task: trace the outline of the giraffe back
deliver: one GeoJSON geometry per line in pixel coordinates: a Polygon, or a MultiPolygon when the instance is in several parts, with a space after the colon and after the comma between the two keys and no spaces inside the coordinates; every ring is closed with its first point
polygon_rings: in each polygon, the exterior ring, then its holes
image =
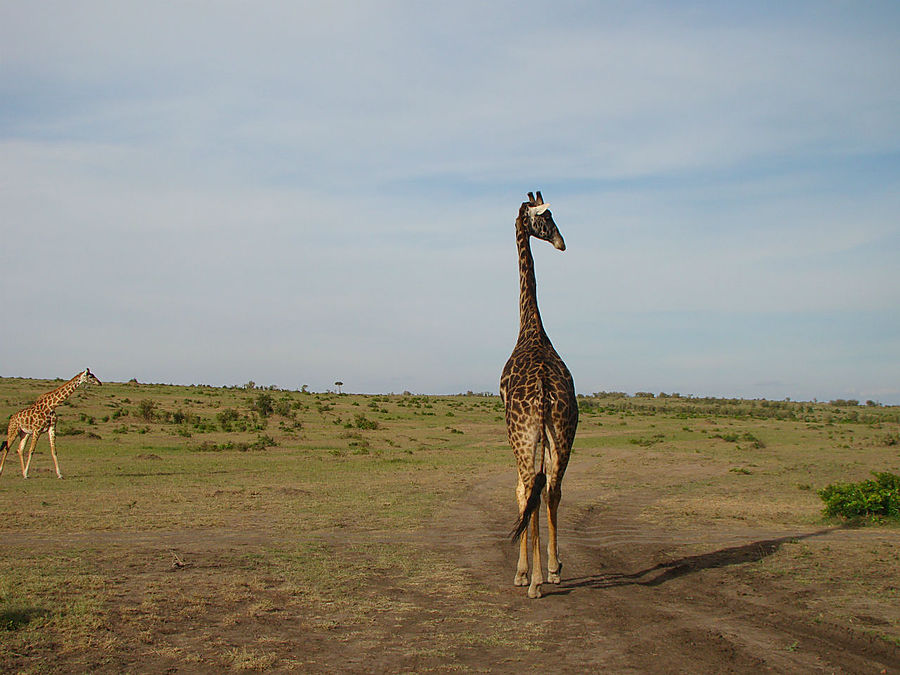
{"type": "Polygon", "coordinates": [[[505,404],[508,430],[527,424],[526,420],[530,419],[549,430],[557,444],[567,454],[573,442],[578,419],[578,411],[573,379],[569,370],[547,338],[536,343],[518,343],[502,372],[500,386],[501,396],[505,404]]]}

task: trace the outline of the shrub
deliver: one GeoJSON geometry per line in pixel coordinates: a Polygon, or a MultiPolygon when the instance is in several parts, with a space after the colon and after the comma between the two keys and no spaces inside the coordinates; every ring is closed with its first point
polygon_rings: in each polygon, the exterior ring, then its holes
{"type": "Polygon", "coordinates": [[[750,432],[745,432],[741,437],[741,441],[746,441],[750,443],[752,447],[757,448],[765,448],[766,444],[750,432]]]}
{"type": "Polygon", "coordinates": [[[220,445],[214,443],[210,441],[204,441],[196,447],[194,451],[201,452],[216,452],[220,451],[225,448],[220,445]]]}
{"type": "Polygon", "coordinates": [[[284,399],[275,403],[273,407],[273,411],[274,413],[283,417],[290,417],[292,414],[292,404],[290,400],[284,400],[284,399]]]}
{"type": "Polygon", "coordinates": [[[354,424],[355,428],[363,429],[374,430],[379,428],[379,423],[374,420],[370,420],[363,414],[359,413],[355,415],[354,424]]]}
{"type": "Polygon", "coordinates": [[[872,472],[876,480],[866,480],[856,483],[834,483],[817,492],[825,504],[824,514],[828,516],[837,516],[854,520],[865,519],[900,518],[900,476],[887,472],[872,472]]]}
{"type": "Polygon", "coordinates": [[[236,450],[240,452],[244,452],[256,450],[264,450],[277,445],[273,438],[264,434],[258,436],[256,440],[252,443],[245,441],[229,441],[217,444],[210,441],[205,441],[194,448],[198,452],[215,452],[236,450]]]}
{"type": "Polygon", "coordinates": [[[254,401],[253,408],[260,416],[264,418],[269,416],[274,410],[274,400],[271,394],[265,393],[259,393],[254,401]]]}
{"type": "Polygon", "coordinates": [[[61,437],[66,436],[80,435],[85,434],[85,430],[78,428],[73,427],[66,424],[60,424],[57,431],[57,436],[61,437]]]}
{"type": "Polygon", "coordinates": [[[144,399],[139,403],[137,411],[137,416],[141,419],[148,422],[153,421],[156,416],[156,402],[148,399],[144,399]]]}
{"type": "Polygon", "coordinates": [[[257,438],[248,448],[250,450],[264,450],[269,447],[273,447],[277,445],[275,439],[265,434],[260,434],[257,438]]]}
{"type": "Polygon", "coordinates": [[[220,425],[223,431],[227,432],[232,430],[231,426],[235,422],[240,419],[240,414],[235,410],[231,408],[227,408],[221,411],[216,414],[216,418],[220,425]]]}

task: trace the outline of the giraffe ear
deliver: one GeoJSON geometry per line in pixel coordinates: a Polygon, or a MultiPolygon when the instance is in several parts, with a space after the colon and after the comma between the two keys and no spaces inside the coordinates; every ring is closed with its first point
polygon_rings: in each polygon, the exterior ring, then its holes
{"type": "Polygon", "coordinates": [[[535,218],[543,213],[549,208],[549,204],[543,204],[536,206],[527,206],[526,209],[529,222],[533,224],[535,220],[535,218]]]}

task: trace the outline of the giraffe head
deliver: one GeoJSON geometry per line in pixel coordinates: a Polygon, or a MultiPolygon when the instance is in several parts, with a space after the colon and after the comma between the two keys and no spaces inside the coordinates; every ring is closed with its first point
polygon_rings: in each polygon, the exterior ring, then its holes
{"type": "Polygon", "coordinates": [[[563,239],[555,223],[549,210],[549,204],[544,203],[541,192],[537,190],[536,197],[532,192],[528,193],[529,201],[522,203],[519,214],[519,219],[528,233],[530,235],[551,243],[557,250],[564,251],[566,247],[563,239]]]}
{"type": "Polygon", "coordinates": [[[92,374],[87,367],[81,374],[78,381],[79,385],[87,383],[91,384],[102,385],[98,378],[92,374]]]}

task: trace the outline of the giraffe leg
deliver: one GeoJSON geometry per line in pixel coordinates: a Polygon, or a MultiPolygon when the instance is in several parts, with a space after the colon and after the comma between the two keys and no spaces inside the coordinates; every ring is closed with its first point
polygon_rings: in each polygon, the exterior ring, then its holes
{"type": "MultiPolygon", "coordinates": [[[[34,450],[35,447],[40,434],[38,431],[33,432],[29,446],[28,458],[25,464],[23,471],[23,477],[28,479],[28,473],[34,450]]],[[[23,458],[20,454],[20,460],[23,458]]]]}
{"type": "Polygon", "coordinates": [[[20,461],[21,468],[23,477],[27,478],[27,471],[24,459],[23,451],[26,443],[29,439],[30,434],[24,434],[21,438],[18,446],[17,451],[20,461]]]}
{"type": "Polygon", "coordinates": [[[51,450],[51,454],[58,479],[63,479],[59,469],[55,444],[56,430],[55,420],[48,430],[48,437],[51,450]]]}
{"type": "Polygon", "coordinates": [[[541,585],[543,581],[541,559],[539,524],[539,516],[540,510],[536,509],[533,513],[531,519],[532,561],[532,573],[531,582],[527,592],[528,598],[541,598],[541,585]]]}
{"type": "Polygon", "coordinates": [[[2,456],[0,456],[0,475],[2,475],[3,466],[7,455],[9,450],[9,443],[7,442],[3,447],[2,456]]]}
{"type": "Polygon", "coordinates": [[[555,584],[560,583],[560,573],[562,565],[559,559],[557,535],[557,519],[558,507],[561,497],[561,486],[558,484],[548,487],[547,501],[548,521],[548,582],[555,584]]]}
{"type": "MultiPolygon", "coordinates": [[[[519,537],[519,554],[516,575],[514,581],[514,586],[524,586],[528,585],[528,568],[527,545],[528,535],[527,530],[519,537]]],[[[520,475],[516,490],[516,494],[519,512],[520,514],[524,512],[527,501],[527,497],[524,484],[520,475]]]]}

